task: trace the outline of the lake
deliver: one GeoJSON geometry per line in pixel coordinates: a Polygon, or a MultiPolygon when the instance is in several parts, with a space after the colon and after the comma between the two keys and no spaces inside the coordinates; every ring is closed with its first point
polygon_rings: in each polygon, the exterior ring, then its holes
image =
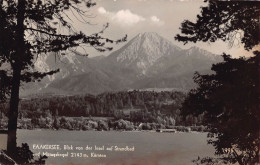
{"type": "Polygon", "coordinates": [[[75,164],[79,165],[83,164],[92,165],[176,165],[188,165],[193,164],[191,161],[199,156],[201,157],[206,156],[212,156],[214,152],[214,148],[206,143],[207,133],[168,133],[146,132],[122,132],[110,131],[106,132],[90,131],[70,131],[64,130],[60,131],[48,130],[18,130],[18,144],[27,142],[34,153],[44,152],[61,154],[56,157],[50,156],[47,160],[47,164],[75,164]],[[134,151],[116,151],[114,150],[110,151],[106,149],[111,149],[110,146],[121,148],[129,148],[134,147],[134,151]],[[39,147],[43,147],[43,145],[59,145],[59,150],[55,150],[55,146],[47,146],[49,149],[39,149],[39,147]],[[91,157],[91,152],[102,155],[107,157],[91,157]],[[73,147],[73,150],[64,150],[64,144],[68,147],[73,147]],[[103,147],[107,150],[94,150],[95,146],[101,148],[103,147]],[[68,157],[62,157],[60,155],[69,153],[68,157]],[[92,150],[85,150],[87,148],[92,147],[92,150]],[[82,150],[75,150],[77,149],[84,149],[82,150]]]}

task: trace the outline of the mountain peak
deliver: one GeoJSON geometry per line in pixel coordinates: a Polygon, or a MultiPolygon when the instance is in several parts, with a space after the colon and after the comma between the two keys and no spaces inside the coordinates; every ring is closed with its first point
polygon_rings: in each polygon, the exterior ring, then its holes
{"type": "MultiPolygon", "coordinates": [[[[167,40],[165,39],[158,34],[159,33],[153,32],[143,32],[145,33],[140,33],[133,39],[140,40],[141,40],[141,44],[146,44],[146,42],[154,42],[155,45],[156,44],[160,44],[157,42],[159,42],[163,40],[167,40]]],[[[153,43],[147,43],[149,44],[153,44],[153,43]]]]}
{"type": "Polygon", "coordinates": [[[154,32],[146,32],[144,33],[140,33],[131,40],[123,47],[117,51],[111,54],[109,58],[114,59],[119,64],[125,67],[132,68],[140,71],[144,74],[145,74],[147,69],[152,65],[154,64],[154,62],[163,56],[168,56],[174,54],[175,51],[179,51],[180,49],[176,46],[175,46],[169,41],[158,34],[154,32]]]}
{"type": "Polygon", "coordinates": [[[138,36],[141,37],[148,37],[155,36],[159,36],[159,34],[155,32],[145,32],[143,33],[139,33],[138,36]]]}

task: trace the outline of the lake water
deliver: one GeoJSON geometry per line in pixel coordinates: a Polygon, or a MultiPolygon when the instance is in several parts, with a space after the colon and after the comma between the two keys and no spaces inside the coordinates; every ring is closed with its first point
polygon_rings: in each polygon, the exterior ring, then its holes
{"type": "Polygon", "coordinates": [[[49,157],[47,160],[47,164],[75,164],[79,165],[83,164],[92,165],[176,165],[188,165],[193,164],[191,161],[199,156],[201,157],[206,156],[212,156],[214,152],[213,146],[207,145],[206,141],[207,137],[206,133],[168,133],[146,132],[119,132],[111,131],[107,132],[89,131],[72,131],[34,130],[18,130],[18,144],[24,143],[28,143],[33,152],[36,153],[45,151],[51,153],[57,153],[57,152],[57,150],[43,150],[33,149],[33,144],[37,145],[43,144],[60,145],[60,149],[58,152],[61,154],[69,153],[68,157],[49,157]],[[108,148],[117,146],[121,148],[128,146],[129,147],[135,147],[133,151],[106,151],[84,150],[86,146],[94,148],[95,144],[98,147],[108,148]],[[106,158],[96,158],[90,157],[91,153],[91,152],[106,155],[106,158]],[[73,146],[73,151],[64,150],[64,145],[73,146]],[[79,158],[71,157],[71,153],[82,153],[79,158]],[[77,151],[75,147],[84,147],[83,151],[77,151]],[[89,157],[82,157],[88,155],[89,157]]]}

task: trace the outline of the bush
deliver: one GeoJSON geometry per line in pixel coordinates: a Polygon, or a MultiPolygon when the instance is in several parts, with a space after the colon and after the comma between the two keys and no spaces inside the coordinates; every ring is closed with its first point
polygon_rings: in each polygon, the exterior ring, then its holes
{"type": "Polygon", "coordinates": [[[127,125],[125,129],[128,131],[136,130],[134,129],[136,128],[132,125],[127,125]]]}
{"type": "Polygon", "coordinates": [[[200,125],[202,126],[193,126],[189,127],[191,128],[191,131],[203,132],[207,132],[207,128],[208,127],[204,126],[200,125]]]}
{"type": "Polygon", "coordinates": [[[83,125],[82,128],[83,132],[84,131],[90,130],[90,127],[87,125],[83,125]]]}
{"type": "Polygon", "coordinates": [[[44,165],[45,163],[45,159],[47,159],[47,156],[39,156],[41,157],[37,160],[34,160],[33,152],[29,149],[29,147],[27,143],[22,143],[22,145],[21,147],[17,147],[17,152],[15,156],[16,157],[13,157],[11,161],[9,158],[7,157],[9,157],[6,153],[6,151],[4,151],[4,154],[0,154],[0,164],[5,164],[7,165],[14,164],[14,162],[15,162],[20,165],[44,165]]]}
{"type": "Polygon", "coordinates": [[[103,130],[108,131],[109,129],[108,125],[105,121],[101,120],[99,121],[98,122],[98,130],[103,130]]]}
{"type": "Polygon", "coordinates": [[[90,127],[90,128],[94,129],[98,129],[98,123],[94,121],[91,121],[91,119],[88,123],[90,127]]]}
{"type": "Polygon", "coordinates": [[[151,130],[152,128],[149,123],[146,123],[142,124],[142,128],[141,126],[142,130],[151,130]]]}
{"type": "Polygon", "coordinates": [[[173,128],[180,132],[190,132],[191,130],[191,128],[190,127],[180,126],[176,126],[173,128]]]}

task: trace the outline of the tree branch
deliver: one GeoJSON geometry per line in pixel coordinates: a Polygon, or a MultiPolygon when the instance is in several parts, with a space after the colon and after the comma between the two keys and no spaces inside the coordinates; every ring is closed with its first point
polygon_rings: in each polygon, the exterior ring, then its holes
{"type": "Polygon", "coordinates": [[[244,165],[244,162],[243,164],[242,160],[238,154],[235,150],[236,149],[232,149],[235,157],[238,162],[240,165],[244,165]]]}
{"type": "Polygon", "coordinates": [[[25,28],[25,30],[37,31],[37,32],[46,34],[51,36],[62,37],[69,37],[69,35],[56,34],[47,32],[42,30],[31,28],[25,28]]]}

